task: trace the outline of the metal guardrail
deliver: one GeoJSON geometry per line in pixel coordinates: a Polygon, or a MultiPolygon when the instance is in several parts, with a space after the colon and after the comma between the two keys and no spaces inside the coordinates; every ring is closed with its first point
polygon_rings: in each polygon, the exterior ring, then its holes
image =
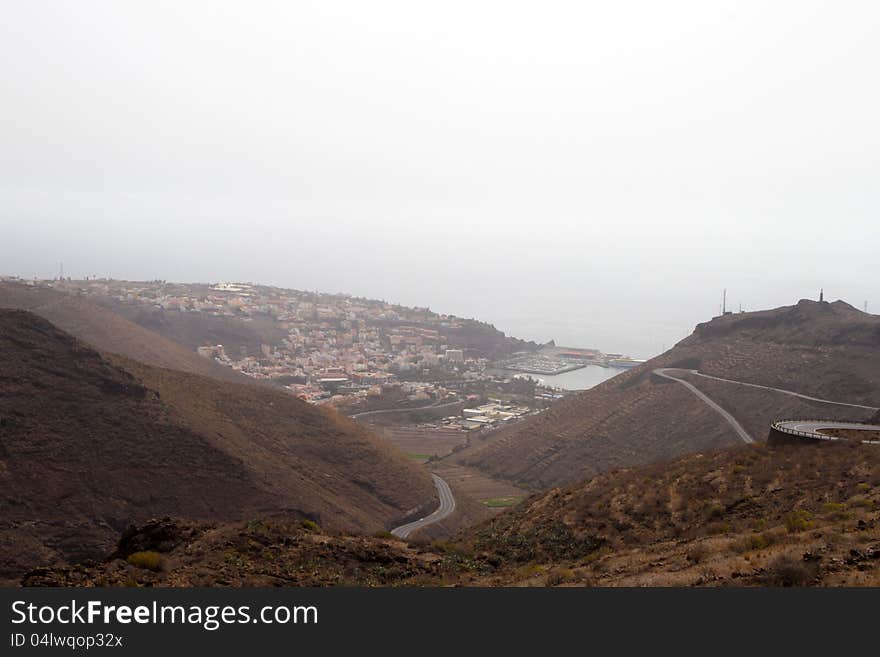
{"type": "MultiPolygon", "coordinates": [[[[779,420],[771,423],[770,427],[771,429],[783,434],[814,439],[832,441],[845,440],[847,439],[816,432],[809,432],[785,427],[780,425],[787,422],[810,422],[823,423],[827,422],[829,425],[840,424],[840,422],[826,419],[799,418],[797,419],[791,419],[779,420]]],[[[866,440],[861,440],[861,444],[880,444],[880,441],[866,440]]],[[[857,423],[846,423],[849,424],[859,424],[857,423]]]]}
{"type": "Polygon", "coordinates": [[[787,427],[779,426],[783,423],[788,422],[825,422],[825,420],[815,419],[787,419],[773,422],[770,426],[771,429],[785,434],[790,435],[815,439],[828,440],[838,440],[840,438],[814,432],[809,432],[793,429],[787,427]]]}

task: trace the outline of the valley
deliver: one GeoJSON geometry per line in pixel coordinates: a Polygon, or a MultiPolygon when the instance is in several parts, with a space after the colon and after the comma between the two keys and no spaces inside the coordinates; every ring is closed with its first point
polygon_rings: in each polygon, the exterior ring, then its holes
{"type": "MultiPolygon", "coordinates": [[[[419,385],[384,387],[380,396],[341,397],[331,404],[309,404],[271,377],[253,377],[195,352],[203,339],[164,310],[133,322],[116,313],[105,298],[4,282],[0,291],[0,311],[0,478],[3,482],[0,577],[30,585],[187,585],[349,583],[357,585],[714,585],[872,584],[878,576],[880,457],[872,444],[860,445],[855,423],[880,422],[880,320],[843,304],[807,301],[770,311],[721,316],[705,323],[669,351],[582,392],[551,398],[529,381],[487,378],[478,386],[467,376],[436,394],[419,385]],[[820,440],[767,442],[771,424],[784,419],[820,417],[829,427],[820,440]],[[141,567],[125,544],[137,536],[157,564],[157,569],[141,567]]],[[[220,318],[227,337],[268,330],[244,318],[220,318]]]]}

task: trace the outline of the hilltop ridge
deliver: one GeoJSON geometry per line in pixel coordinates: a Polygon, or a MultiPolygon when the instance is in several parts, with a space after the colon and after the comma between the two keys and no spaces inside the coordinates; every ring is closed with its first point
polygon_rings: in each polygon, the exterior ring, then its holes
{"type": "MultiPolygon", "coordinates": [[[[657,368],[683,368],[722,378],[790,390],[819,398],[880,407],[880,317],[865,314],[840,301],[831,303],[802,300],[797,304],[772,310],[721,316],[697,326],[693,334],[662,354],[587,391],[562,400],[543,413],[497,432],[448,458],[452,461],[474,466],[491,475],[538,489],[582,480],[608,470],[666,460],[690,453],[737,445],[741,440],[719,415],[682,386],[652,375],[657,368]]],[[[804,400],[779,393],[685,374],[681,375],[736,417],[756,439],[765,439],[771,421],[795,417],[820,417],[833,420],[868,420],[872,412],[804,400]]]]}
{"type": "Polygon", "coordinates": [[[118,354],[155,366],[180,370],[232,382],[245,383],[253,380],[210,360],[199,357],[195,351],[144,327],[84,297],[57,291],[44,287],[28,286],[17,283],[0,282],[0,309],[6,308],[30,311],[44,318],[63,330],[100,351],[118,354]]]}

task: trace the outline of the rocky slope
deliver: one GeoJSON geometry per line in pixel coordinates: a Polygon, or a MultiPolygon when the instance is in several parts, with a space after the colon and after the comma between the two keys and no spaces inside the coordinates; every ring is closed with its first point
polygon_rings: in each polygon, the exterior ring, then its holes
{"type": "Polygon", "coordinates": [[[502,578],[533,582],[536,577],[552,575],[554,580],[594,585],[873,585],[880,584],[880,452],[875,446],[843,443],[776,447],[759,444],[686,457],[669,463],[607,473],[580,484],[554,489],[526,501],[512,511],[466,533],[461,542],[473,552],[489,556],[508,565],[502,578]]]}
{"type": "Polygon", "coordinates": [[[252,517],[310,518],[331,529],[370,532],[387,529],[424,505],[436,504],[433,484],[425,470],[352,421],[304,403],[281,392],[148,366],[119,356],[102,355],[40,317],[27,312],[0,310],[0,578],[13,576],[36,564],[104,556],[121,529],[154,516],[173,513],[187,518],[228,521],[252,517]]]}
{"type": "MultiPolygon", "coordinates": [[[[479,468],[488,474],[538,489],[581,480],[611,469],[667,460],[688,453],[736,445],[741,441],[726,422],[682,385],[653,375],[653,369],[664,367],[696,369],[710,375],[796,391],[811,396],[880,407],[880,317],[863,313],[842,302],[820,303],[803,300],[796,305],[768,311],[728,315],[699,325],[693,334],[671,350],[588,391],[563,400],[544,413],[498,432],[449,458],[454,461],[479,468]]],[[[687,375],[687,379],[734,415],[757,440],[766,439],[768,424],[775,419],[804,417],[864,421],[872,415],[870,411],[810,402],[783,394],[687,375]]]]}
{"type": "Polygon", "coordinates": [[[685,457],[674,462],[602,474],[587,482],[533,496],[508,513],[468,530],[451,543],[409,544],[389,537],[354,537],[325,532],[311,524],[272,520],[220,525],[168,519],[154,521],[124,534],[116,550],[103,561],[34,570],[22,580],[26,586],[298,586],[309,585],[412,586],[417,585],[536,586],[880,586],[880,448],[843,443],[776,447],[759,444],[685,457]]]}

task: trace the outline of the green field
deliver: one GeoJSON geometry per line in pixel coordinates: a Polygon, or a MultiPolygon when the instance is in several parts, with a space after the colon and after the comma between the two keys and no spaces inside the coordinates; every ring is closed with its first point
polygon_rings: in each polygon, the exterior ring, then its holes
{"type": "Polygon", "coordinates": [[[500,497],[496,498],[481,500],[483,504],[490,508],[499,508],[512,506],[518,503],[523,498],[517,497],[500,497]]]}

